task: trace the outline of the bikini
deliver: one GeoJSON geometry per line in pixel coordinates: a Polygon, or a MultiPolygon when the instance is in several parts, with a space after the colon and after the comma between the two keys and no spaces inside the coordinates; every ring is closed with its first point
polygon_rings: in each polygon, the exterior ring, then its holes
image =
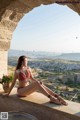
{"type": "MultiPolygon", "coordinates": [[[[30,77],[30,72],[28,68],[25,72],[25,73],[22,71],[18,70],[18,77],[19,81],[24,81],[29,79],[30,77]]],[[[22,88],[25,88],[23,87],[18,87],[18,90],[22,88]]]]}

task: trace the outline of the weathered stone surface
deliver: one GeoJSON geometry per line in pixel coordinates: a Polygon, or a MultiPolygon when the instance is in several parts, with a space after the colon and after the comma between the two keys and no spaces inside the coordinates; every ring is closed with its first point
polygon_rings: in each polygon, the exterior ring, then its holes
{"type": "Polygon", "coordinates": [[[15,12],[11,12],[13,13],[9,16],[9,19],[15,22],[18,22],[23,16],[23,14],[18,13],[14,11],[15,12]]]}
{"type": "Polygon", "coordinates": [[[1,52],[3,49],[4,51],[9,49],[10,47],[10,41],[8,42],[5,41],[7,40],[3,41],[0,41],[0,48],[1,52]]]}
{"type": "MultiPolygon", "coordinates": [[[[6,76],[7,72],[7,51],[3,51],[5,50],[1,51],[0,52],[0,77],[1,79],[4,73],[6,76]]],[[[0,44],[1,44],[1,43],[0,42],[0,44]]]]}
{"type": "MultiPolygon", "coordinates": [[[[13,11],[24,14],[25,13],[26,13],[32,10],[31,9],[28,5],[29,4],[23,4],[25,3],[18,1],[20,0],[16,0],[10,4],[7,8],[9,10],[13,11]]],[[[28,2],[29,2],[29,1],[28,0],[28,2]]]]}
{"type": "Polygon", "coordinates": [[[78,4],[68,4],[67,6],[72,9],[80,15],[80,3],[76,3],[78,4]]]}
{"type": "Polygon", "coordinates": [[[5,11],[7,6],[13,1],[15,0],[0,0],[0,21],[2,17],[2,15],[3,15],[5,11]]]}
{"type": "Polygon", "coordinates": [[[18,24],[14,22],[6,19],[5,19],[1,21],[1,23],[3,26],[5,28],[11,31],[12,33],[14,31],[17,25],[18,24]]]}
{"type": "Polygon", "coordinates": [[[0,29],[0,41],[2,38],[5,42],[7,38],[7,41],[10,41],[12,37],[12,33],[8,30],[4,29],[0,29]]]}

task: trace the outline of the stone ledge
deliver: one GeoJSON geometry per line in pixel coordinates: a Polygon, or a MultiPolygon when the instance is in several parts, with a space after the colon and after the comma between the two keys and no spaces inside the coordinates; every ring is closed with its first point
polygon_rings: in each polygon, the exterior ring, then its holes
{"type": "MultiPolygon", "coordinates": [[[[52,112],[53,116],[52,114],[53,118],[54,118],[55,115],[55,119],[54,120],[57,119],[55,120],[60,120],[60,119],[60,115],[62,119],[61,120],[80,120],[80,104],[78,103],[73,102],[69,101],[66,102],[68,102],[68,106],[61,105],[57,105],[49,103],[49,99],[42,94],[37,92],[36,92],[32,94],[27,97],[25,97],[21,98],[17,97],[16,90],[16,88],[14,88],[11,93],[10,97],[6,98],[7,97],[2,97],[2,95],[0,95],[0,98],[3,100],[0,102],[2,106],[2,103],[4,108],[6,103],[4,103],[5,99],[7,103],[8,101],[8,108],[7,106],[5,110],[11,111],[18,110],[27,111],[27,104],[30,105],[28,109],[29,111],[29,108],[31,112],[31,109],[35,112],[33,105],[36,105],[34,106],[39,108],[37,112],[45,111],[44,112],[44,114],[43,114],[46,118],[45,113],[48,114],[49,111],[51,115],[52,112]],[[24,104],[25,106],[22,105],[24,104]]],[[[1,93],[3,93],[2,89],[0,89],[1,93]]],[[[44,119],[40,119],[42,120],[44,120],[44,119]]],[[[1,106],[0,109],[1,111],[1,106]]],[[[38,117],[40,118],[40,116],[38,117]]],[[[54,119],[50,119],[52,120],[54,119]]],[[[46,119],[47,120],[47,117],[46,119]]]]}

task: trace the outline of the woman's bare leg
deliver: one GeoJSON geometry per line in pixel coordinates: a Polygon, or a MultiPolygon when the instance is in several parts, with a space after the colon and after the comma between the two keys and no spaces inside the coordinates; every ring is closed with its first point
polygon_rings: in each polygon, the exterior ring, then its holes
{"type": "Polygon", "coordinates": [[[47,90],[38,82],[34,82],[29,85],[25,87],[18,90],[18,94],[22,96],[24,96],[29,95],[37,90],[38,90],[46,96],[50,98],[50,101],[57,104],[61,104],[59,100],[53,96],[49,94],[47,90]]]}
{"type": "Polygon", "coordinates": [[[62,104],[67,105],[66,101],[60,96],[52,91],[52,90],[47,87],[42,83],[42,85],[46,90],[49,94],[55,97],[59,100],[60,100],[62,104]]]}
{"type": "Polygon", "coordinates": [[[56,94],[57,96],[57,94],[53,92],[53,91],[43,84],[41,85],[47,90],[45,91],[49,91],[47,92],[55,97],[56,94]]]}

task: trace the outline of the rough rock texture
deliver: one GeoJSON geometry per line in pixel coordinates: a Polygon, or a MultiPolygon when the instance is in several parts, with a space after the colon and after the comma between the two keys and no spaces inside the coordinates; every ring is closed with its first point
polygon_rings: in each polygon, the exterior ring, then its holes
{"type": "Polygon", "coordinates": [[[0,50],[4,50],[7,49],[5,50],[9,49],[10,45],[10,41],[12,37],[12,34],[16,27],[19,21],[24,15],[26,13],[30,11],[34,8],[40,6],[42,4],[46,5],[55,3],[55,2],[59,4],[66,5],[75,11],[79,14],[80,14],[80,3],[77,2],[80,1],[80,0],[66,0],[67,1],[68,1],[66,4],[65,0],[6,0],[0,0],[0,44],[1,42],[0,46],[0,50]],[[59,2],[61,1],[61,3],[59,2]]]}
{"type": "MultiPolygon", "coordinates": [[[[7,74],[7,60],[8,54],[7,56],[7,51],[0,51],[0,78],[4,75],[2,74],[7,74]]],[[[1,46],[1,42],[0,44],[1,46]]]]}

